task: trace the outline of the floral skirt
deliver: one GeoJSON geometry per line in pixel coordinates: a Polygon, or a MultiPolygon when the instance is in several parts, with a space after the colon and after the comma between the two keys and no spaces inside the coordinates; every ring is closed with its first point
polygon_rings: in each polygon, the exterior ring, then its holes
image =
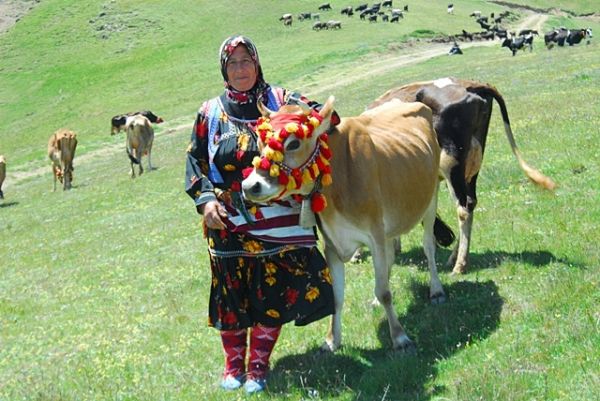
{"type": "Polygon", "coordinates": [[[230,330],[250,327],[256,324],[268,326],[278,326],[291,321],[300,327],[334,313],[334,303],[332,283],[329,269],[324,258],[317,247],[304,247],[276,244],[255,239],[243,234],[208,229],[209,249],[211,256],[212,281],[210,293],[208,325],[221,330],[230,330]]]}

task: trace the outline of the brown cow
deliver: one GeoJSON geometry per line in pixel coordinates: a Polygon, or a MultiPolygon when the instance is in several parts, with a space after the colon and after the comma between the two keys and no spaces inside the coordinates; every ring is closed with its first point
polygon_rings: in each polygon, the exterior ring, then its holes
{"type": "Polygon", "coordinates": [[[72,131],[65,129],[58,129],[50,138],[48,144],[48,155],[51,161],[51,165],[54,179],[53,186],[53,190],[56,191],[56,181],[59,180],[63,185],[63,189],[67,190],[71,189],[73,176],[73,160],[77,144],[76,134],[72,131]]]}
{"type": "Polygon", "coordinates": [[[2,189],[2,185],[5,179],[6,175],[6,160],[4,156],[5,155],[0,155],[0,199],[4,199],[4,197],[2,189]]]}
{"type": "Polygon", "coordinates": [[[453,267],[453,273],[459,274],[466,272],[473,219],[473,213],[477,203],[476,190],[476,183],[481,166],[494,99],[498,102],[508,140],[513,153],[527,177],[537,185],[550,190],[554,189],[556,185],[552,180],[528,165],[520,155],[512,132],[504,99],[495,87],[484,83],[453,78],[445,78],[432,81],[414,83],[390,90],[367,107],[372,108],[394,99],[409,102],[416,101],[424,103],[432,109],[434,125],[438,136],[438,141],[442,149],[441,165],[441,174],[447,181],[448,188],[456,202],[460,230],[459,239],[447,264],[453,267]]]}
{"type": "Polygon", "coordinates": [[[139,166],[139,175],[143,174],[142,157],[143,155],[147,154],[148,166],[149,171],[153,169],[151,162],[151,154],[154,136],[154,131],[151,123],[149,119],[140,114],[127,117],[125,128],[127,134],[126,143],[126,151],[131,163],[131,177],[135,179],[134,163],[139,166]]]}
{"type": "MultiPolygon", "coordinates": [[[[390,269],[394,258],[392,239],[407,232],[423,220],[424,229],[424,247],[430,270],[430,296],[441,303],[446,297],[437,274],[433,228],[437,203],[440,151],[433,128],[431,110],[421,103],[390,102],[355,117],[342,118],[338,126],[332,128],[328,136],[328,147],[333,155],[330,161],[332,183],[321,190],[328,204],[319,214],[319,226],[325,241],[325,256],[332,272],[335,300],[335,311],[323,349],[334,351],[341,346],[341,315],[344,299],[344,264],[361,244],[367,244],[372,251],[375,274],[375,295],[386,311],[393,348],[414,351],[414,345],[400,324],[392,303],[392,296],[389,286],[390,269]]],[[[315,180],[304,180],[306,172],[316,176],[314,163],[324,165],[321,155],[326,154],[323,134],[329,130],[334,98],[330,98],[318,114],[300,106],[284,106],[276,113],[262,111],[264,115],[271,116],[263,121],[273,125],[273,138],[280,138],[284,161],[274,158],[270,163],[278,166],[279,176],[272,177],[271,170],[261,170],[266,163],[259,163],[241,185],[245,196],[250,201],[265,203],[277,198],[295,194],[307,196],[316,188],[315,180]],[[303,141],[297,134],[281,134],[290,132],[288,122],[294,119],[307,119],[311,117],[322,120],[309,138],[303,141]],[[291,189],[280,182],[281,171],[290,171],[291,176],[301,177],[299,189],[291,189]]],[[[262,142],[262,160],[273,156],[272,141],[262,142]]],[[[323,172],[328,170],[319,168],[323,183],[328,183],[323,172]]],[[[309,120],[303,127],[315,123],[309,120]]],[[[297,130],[307,133],[305,128],[297,130]]]]}

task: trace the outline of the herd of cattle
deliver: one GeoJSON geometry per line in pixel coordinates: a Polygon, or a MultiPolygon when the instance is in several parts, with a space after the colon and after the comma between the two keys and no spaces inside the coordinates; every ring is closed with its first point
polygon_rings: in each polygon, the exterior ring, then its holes
{"type": "MultiPolygon", "coordinates": [[[[476,22],[484,31],[470,32],[464,29],[459,34],[442,37],[436,37],[431,41],[446,43],[454,42],[454,46],[450,50],[448,54],[463,54],[456,41],[493,40],[497,38],[501,40],[501,47],[506,47],[511,51],[513,56],[517,55],[518,50],[533,49],[534,36],[539,36],[538,30],[526,29],[522,30],[518,33],[509,31],[501,25],[503,20],[516,18],[516,14],[507,10],[496,15],[492,12],[489,17],[482,15],[481,11],[473,11],[469,16],[474,17],[476,22]]],[[[363,3],[357,6],[348,6],[341,8],[340,14],[350,17],[358,13],[360,19],[372,22],[380,21],[385,22],[397,22],[405,16],[409,9],[409,5],[404,5],[402,9],[393,7],[393,0],[388,0],[371,4],[363,3]]],[[[579,43],[584,39],[592,38],[592,28],[570,29],[562,27],[552,30],[544,35],[545,44],[549,50],[556,44],[562,47],[566,43],[572,46],[579,43]]],[[[297,15],[298,21],[313,21],[312,29],[316,31],[327,30],[336,30],[342,28],[342,21],[331,19],[321,21],[322,13],[334,10],[330,3],[323,3],[318,8],[318,12],[302,12],[297,15]]],[[[286,26],[292,26],[294,15],[290,13],[285,13],[279,19],[286,26]]],[[[454,4],[447,4],[447,14],[454,14],[454,4]]]]}

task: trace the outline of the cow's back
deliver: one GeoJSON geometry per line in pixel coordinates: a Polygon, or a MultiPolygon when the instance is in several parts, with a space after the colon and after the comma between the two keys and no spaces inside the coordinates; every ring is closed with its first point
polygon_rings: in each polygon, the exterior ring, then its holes
{"type": "Polygon", "coordinates": [[[324,210],[325,216],[329,211],[342,214],[356,226],[365,228],[375,224],[384,224],[386,236],[394,236],[408,231],[419,222],[431,199],[438,181],[440,151],[432,124],[431,110],[423,103],[406,103],[394,101],[368,111],[357,117],[344,118],[328,139],[334,155],[331,161],[333,185],[327,188],[327,196],[332,206],[324,210]]]}
{"type": "Polygon", "coordinates": [[[136,115],[129,118],[127,122],[127,139],[131,147],[135,149],[139,149],[141,153],[137,156],[139,157],[152,146],[152,144],[154,137],[154,132],[151,123],[148,118],[142,115],[136,115]]]}

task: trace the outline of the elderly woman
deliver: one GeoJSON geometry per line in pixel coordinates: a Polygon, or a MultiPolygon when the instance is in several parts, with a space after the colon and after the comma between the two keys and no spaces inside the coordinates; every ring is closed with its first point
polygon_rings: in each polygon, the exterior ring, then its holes
{"type": "Polygon", "coordinates": [[[225,82],[225,90],[221,95],[203,103],[197,114],[187,155],[185,187],[188,194],[194,201],[196,209],[203,217],[204,236],[207,240],[212,275],[207,323],[220,331],[225,357],[225,366],[220,387],[231,390],[244,386],[248,394],[265,390],[270,356],[283,324],[292,321],[300,327],[334,313],[333,291],[329,269],[318,248],[315,228],[304,228],[299,225],[299,205],[291,199],[266,205],[253,204],[243,199],[240,186],[245,170],[252,167],[253,158],[259,154],[255,129],[260,114],[256,103],[261,102],[271,110],[278,110],[282,105],[296,102],[301,99],[314,107],[318,105],[282,88],[274,87],[265,82],[256,47],[248,37],[232,36],[224,41],[220,48],[221,72],[225,82]]]}

